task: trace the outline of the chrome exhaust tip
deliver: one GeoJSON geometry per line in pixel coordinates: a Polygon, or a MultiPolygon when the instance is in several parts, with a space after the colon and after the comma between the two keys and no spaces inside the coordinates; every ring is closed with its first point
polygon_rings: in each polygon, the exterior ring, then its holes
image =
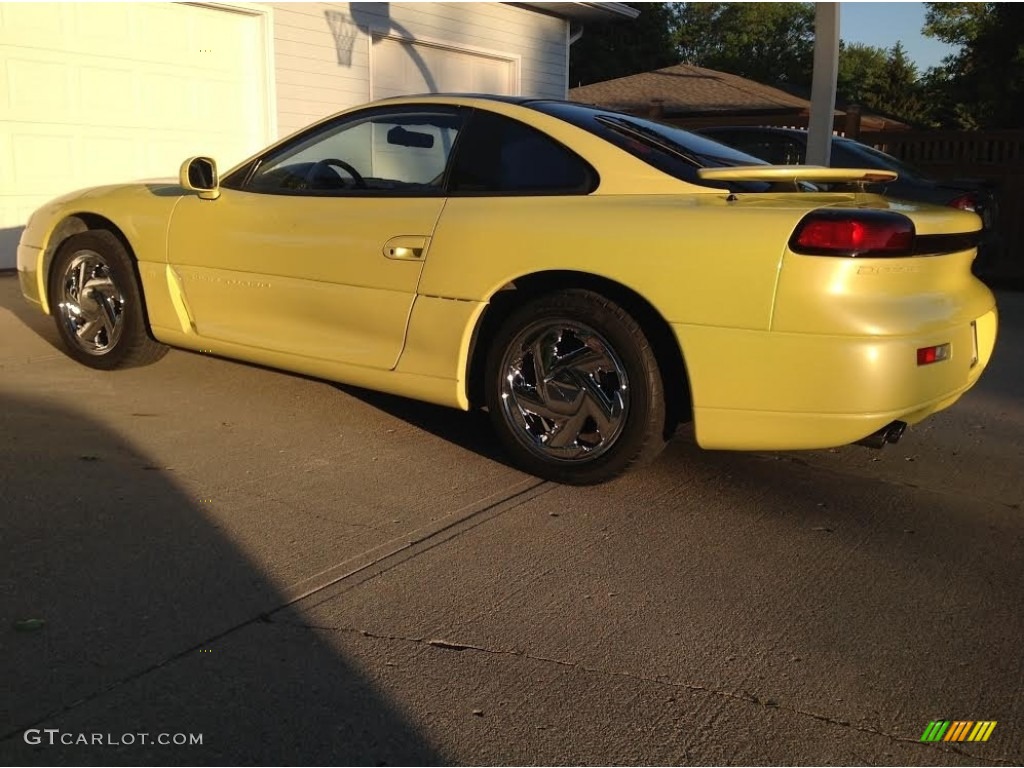
{"type": "Polygon", "coordinates": [[[908,426],[906,422],[896,420],[866,437],[855,442],[855,444],[877,449],[881,449],[888,444],[895,444],[901,439],[908,426]]]}

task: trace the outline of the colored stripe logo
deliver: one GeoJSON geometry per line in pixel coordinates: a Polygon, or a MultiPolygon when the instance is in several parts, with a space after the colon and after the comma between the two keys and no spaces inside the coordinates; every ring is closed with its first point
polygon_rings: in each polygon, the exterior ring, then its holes
{"type": "Polygon", "coordinates": [[[920,739],[921,742],[979,742],[988,741],[998,721],[930,721],[920,739]]]}

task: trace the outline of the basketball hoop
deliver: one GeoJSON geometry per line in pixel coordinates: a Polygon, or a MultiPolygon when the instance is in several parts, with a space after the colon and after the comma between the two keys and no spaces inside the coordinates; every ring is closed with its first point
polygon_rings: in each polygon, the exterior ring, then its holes
{"type": "Polygon", "coordinates": [[[328,10],[324,13],[333,37],[336,49],[338,64],[344,66],[351,66],[352,60],[352,55],[355,39],[358,33],[358,27],[347,15],[341,12],[328,10]]]}

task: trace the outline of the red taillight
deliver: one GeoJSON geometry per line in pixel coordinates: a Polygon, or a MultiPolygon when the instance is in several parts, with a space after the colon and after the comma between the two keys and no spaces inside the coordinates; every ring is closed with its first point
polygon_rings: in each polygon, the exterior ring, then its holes
{"type": "Polygon", "coordinates": [[[976,212],[978,207],[978,203],[976,195],[973,193],[966,193],[951,200],[948,205],[955,208],[967,211],[976,212]]]}
{"type": "Polygon", "coordinates": [[[913,222],[904,215],[889,211],[865,210],[823,210],[810,213],[800,223],[790,240],[790,249],[797,253],[812,255],[847,256],[908,256],[913,253],[915,230],[913,222]]]}
{"type": "Polygon", "coordinates": [[[917,365],[922,366],[942,361],[949,358],[951,348],[949,343],[917,349],[917,365]]]}

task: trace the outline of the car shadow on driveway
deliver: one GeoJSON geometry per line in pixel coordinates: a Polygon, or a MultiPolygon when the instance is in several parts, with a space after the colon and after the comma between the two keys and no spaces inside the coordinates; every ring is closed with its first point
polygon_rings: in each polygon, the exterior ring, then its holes
{"type": "MultiPolygon", "coordinates": [[[[466,413],[458,410],[315,378],[229,358],[220,358],[230,363],[273,371],[285,376],[295,376],[313,381],[321,381],[377,409],[463,448],[506,466],[511,466],[495,439],[486,413],[478,409],[466,413]]],[[[52,316],[45,315],[22,298],[15,285],[13,290],[0,290],[0,310],[7,309],[19,321],[42,340],[59,352],[64,353],[52,316]]],[[[0,275],[0,280],[10,279],[16,283],[15,275],[0,275]]],[[[199,354],[185,350],[181,350],[187,354],[199,354]]]]}
{"type": "Polygon", "coordinates": [[[0,476],[4,513],[0,570],[0,654],[5,682],[0,693],[0,762],[7,764],[439,764],[443,759],[368,676],[381,673],[364,659],[358,671],[337,648],[352,640],[287,622],[291,610],[266,574],[213,524],[201,498],[191,498],[168,472],[112,431],[81,414],[38,398],[0,394],[0,476]],[[127,744],[123,734],[202,734],[202,745],[176,746],[127,744]],[[121,746],[50,745],[44,729],[59,729],[58,740],[96,734],[121,746]]]}
{"type": "Polygon", "coordinates": [[[372,407],[457,446],[504,465],[514,468],[496,438],[487,413],[479,408],[466,412],[455,409],[365,389],[339,384],[338,389],[372,407]]]}

